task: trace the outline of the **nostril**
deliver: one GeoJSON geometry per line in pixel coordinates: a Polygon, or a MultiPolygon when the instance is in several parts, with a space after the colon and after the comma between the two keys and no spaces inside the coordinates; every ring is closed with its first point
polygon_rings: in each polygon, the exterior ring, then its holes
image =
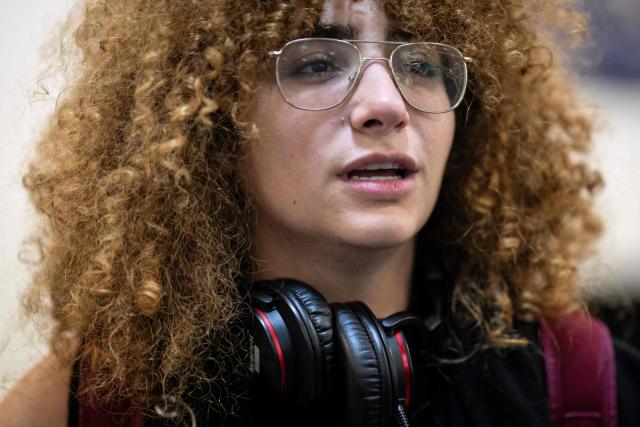
{"type": "Polygon", "coordinates": [[[364,128],[369,128],[377,126],[382,126],[383,124],[380,120],[376,119],[368,119],[363,125],[364,128]]]}

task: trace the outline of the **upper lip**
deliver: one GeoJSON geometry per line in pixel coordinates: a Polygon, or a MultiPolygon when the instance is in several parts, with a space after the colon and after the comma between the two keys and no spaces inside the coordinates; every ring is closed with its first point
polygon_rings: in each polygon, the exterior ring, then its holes
{"type": "Polygon", "coordinates": [[[373,153],[363,156],[352,161],[345,166],[340,173],[340,176],[347,177],[350,172],[355,170],[362,169],[370,164],[385,163],[396,163],[404,170],[406,175],[417,172],[417,168],[415,160],[408,155],[401,153],[384,153],[376,152],[378,153],[373,153]]]}

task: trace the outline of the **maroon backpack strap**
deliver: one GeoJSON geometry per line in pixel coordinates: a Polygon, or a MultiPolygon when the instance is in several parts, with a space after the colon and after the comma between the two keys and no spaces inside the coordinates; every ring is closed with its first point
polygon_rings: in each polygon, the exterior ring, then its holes
{"type": "Polygon", "coordinates": [[[71,398],[76,404],[70,405],[70,409],[74,409],[76,413],[69,413],[69,425],[75,427],[144,427],[145,421],[145,417],[142,410],[133,408],[128,400],[124,400],[113,403],[98,405],[92,405],[85,396],[78,396],[78,386],[82,383],[89,371],[87,367],[80,363],[74,364],[74,372],[72,377],[71,392],[71,398]]]}
{"type": "Polygon", "coordinates": [[[581,311],[577,311],[554,322],[540,321],[540,340],[544,355],[548,390],[551,427],[617,427],[617,406],[615,372],[615,362],[611,337],[608,328],[600,321],[581,311]]]}
{"type": "Polygon", "coordinates": [[[139,410],[132,409],[127,402],[123,402],[105,407],[99,407],[91,406],[79,401],[78,410],[78,427],[144,427],[145,421],[144,414],[139,410]]]}

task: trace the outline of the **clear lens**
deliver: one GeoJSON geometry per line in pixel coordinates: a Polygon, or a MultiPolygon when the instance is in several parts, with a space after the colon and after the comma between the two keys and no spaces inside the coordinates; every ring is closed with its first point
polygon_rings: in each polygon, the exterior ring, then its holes
{"type": "MultiPolygon", "coordinates": [[[[279,56],[277,64],[277,78],[279,87],[285,99],[292,105],[298,108],[310,110],[321,110],[331,108],[341,103],[348,95],[357,79],[361,58],[357,47],[346,41],[327,39],[300,39],[286,44],[279,56]]],[[[389,62],[394,78],[405,100],[412,106],[421,111],[431,113],[440,113],[452,110],[461,102],[465,90],[467,75],[465,59],[458,50],[450,46],[433,43],[408,43],[399,45],[392,53],[389,62]]],[[[357,43],[385,43],[377,42],[358,41],[357,43]]]]}
{"type": "Polygon", "coordinates": [[[277,73],[278,83],[283,95],[288,102],[299,108],[313,110],[318,110],[330,108],[341,103],[355,82],[359,66],[360,58],[357,49],[351,44],[335,40],[306,40],[302,39],[287,44],[278,58],[277,73]]]}
{"type": "Polygon", "coordinates": [[[454,48],[446,45],[422,43],[413,43],[399,46],[392,55],[391,64],[398,86],[407,102],[419,110],[432,113],[439,113],[449,111],[456,107],[463,97],[466,84],[466,64],[462,55],[454,48]]]}

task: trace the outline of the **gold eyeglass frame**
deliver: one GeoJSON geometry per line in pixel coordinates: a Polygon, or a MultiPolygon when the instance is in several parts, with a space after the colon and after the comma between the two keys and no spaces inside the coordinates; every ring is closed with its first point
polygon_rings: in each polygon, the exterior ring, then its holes
{"type": "Polygon", "coordinates": [[[332,109],[343,103],[350,96],[360,79],[364,64],[369,61],[385,61],[388,69],[392,76],[394,84],[405,102],[413,108],[418,111],[430,114],[442,114],[456,109],[463,101],[468,81],[468,72],[467,63],[472,63],[473,59],[465,56],[455,47],[447,44],[432,42],[402,42],[388,41],[356,40],[325,38],[302,38],[288,41],[280,50],[268,52],[268,57],[276,59],[276,80],[279,91],[287,103],[293,107],[301,110],[310,111],[322,111],[332,109]],[[359,64],[357,72],[343,98],[338,102],[328,107],[316,109],[299,107],[291,102],[284,93],[281,84],[278,68],[282,52],[291,44],[304,42],[307,41],[325,41],[346,44],[355,49],[359,57],[359,64]],[[464,81],[459,98],[455,104],[448,109],[434,112],[422,110],[411,103],[407,98],[400,87],[398,82],[398,78],[391,64],[394,55],[401,46],[413,44],[420,44],[432,47],[442,46],[446,48],[451,49],[462,58],[464,70],[464,81]],[[396,46],[388,57],[363,57],[356,44],[371,43],[391,45],[396,46]]]}

